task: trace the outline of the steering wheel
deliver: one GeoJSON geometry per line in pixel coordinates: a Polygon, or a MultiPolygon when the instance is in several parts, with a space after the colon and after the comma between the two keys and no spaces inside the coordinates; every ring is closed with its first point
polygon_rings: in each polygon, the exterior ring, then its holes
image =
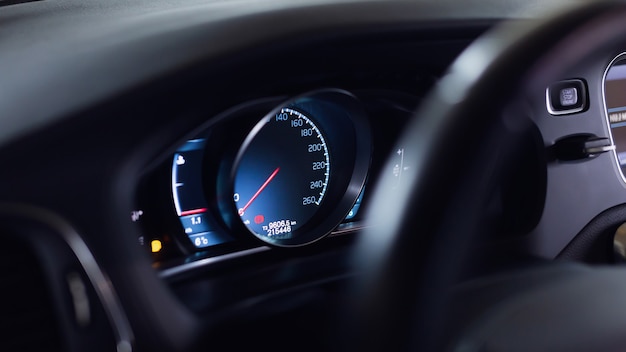
{"type": "MultiPolygon", "coordinates": [[[[585,63],[599,53],[611,52],[626,42],[626,4],[619,2],[591,2],[537,20],[503,24],[474,43],[459,57],[423,103],[399,143],[406,151],[412,168],[402,175],[402,183],[390,172],[382,176],[373,197],[369,214],[373,224],[364,234],[355,253],[356,262],[366,272],[355,291],[359,293],[354,315],[359,349],[377,351],[610,351],[626,342],[626,273],[623,269],[559,263],[548,261],[495,274],[459,280],[466,265],[476,260],[469,249],[481,234],[493,230],[485,224],[485,212],[494,187],[504,177],[502,161],[519,151],[520,143],[532,141],[543,151],[543,139],[534,140],[533,123],[515,101],[525,92],[542,91],[568,69],[585,63]]],[[[545,178],[535,186],[545,187],[545,178]]]]}

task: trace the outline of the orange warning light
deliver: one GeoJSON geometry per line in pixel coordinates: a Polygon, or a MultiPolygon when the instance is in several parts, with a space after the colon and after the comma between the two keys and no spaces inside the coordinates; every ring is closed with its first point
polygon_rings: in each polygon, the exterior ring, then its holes
{"type": "Polygon", "coordinates": [[[151,243],[151,247],[152,253],[156,253],[161,251],[162,247],[162,245],[161,241],[157,240],[152,240],[151,243]]]}

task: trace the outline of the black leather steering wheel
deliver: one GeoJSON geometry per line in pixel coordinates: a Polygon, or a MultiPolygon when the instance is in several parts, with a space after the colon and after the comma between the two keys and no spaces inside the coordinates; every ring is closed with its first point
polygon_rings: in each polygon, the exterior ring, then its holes
{"type": "Polygon", "coordinates": [[[598,53],[606,53],[626,43],[626,4],[619,2],[592,2],[549,16],[542,20],[504,24],[472,44],[456,61],[424,102],[399,143],[406,151],[412,167],[396,188],[397,178],[390,172],[383,176],[372,200],[369,215],[373,220],[356,251],[355,258],[367,274],[357,288],[356,337],[360,350],[385,351],[588,351],[611,350],[626,341],[626,271],[618,268],[594,268],[582,265],[549,263],[525,269],[477,278],[465,283],[459,283],[459,277],[466,264],[473,261],[470,244],[488,229],[483,221],[490,193],[503,176],[501,161],[516,152],[520,142],[527,139],[533,127],[523,110],[517,108],[514,98],[534,90],[542,91],[565,70],[584,63],[598,53]]]}

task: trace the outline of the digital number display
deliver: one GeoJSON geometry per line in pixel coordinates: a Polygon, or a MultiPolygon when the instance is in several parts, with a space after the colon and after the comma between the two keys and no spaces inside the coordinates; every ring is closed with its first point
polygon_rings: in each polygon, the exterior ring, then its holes
{"type": "Polygon", "coordinates": [[[234,240],[229,235],[218,231],[207,214],[208,206],[204,197],[201,171],[203,157],[206,141],[203,139],[189,140],[177,150],[173,157],[172,166],[172,195],[177,214],[185,233],[193,245],[198,248],[203,248],[228,242],[234,240]]]}

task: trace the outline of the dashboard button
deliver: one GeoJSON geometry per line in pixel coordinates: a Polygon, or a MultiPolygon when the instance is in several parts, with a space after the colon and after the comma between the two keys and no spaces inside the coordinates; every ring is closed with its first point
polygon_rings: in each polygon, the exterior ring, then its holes
{"type": "Polygon", "coordinates": [[[569,87],[571,88],[565,88],[560,90],[560,102],[562,106],[576,106],[578,103],[578,89],[574,87],[569,87]]]}
{"type": "Polygon", "coordinates": [[[583,111],[587,108],[587,93],[586,84],[583,80],[577,79],[571,79],[557,82],[549,86],[546,91],[546,101],[548,112],[553,115],[560,115],[571,114],[583,111]]]}

